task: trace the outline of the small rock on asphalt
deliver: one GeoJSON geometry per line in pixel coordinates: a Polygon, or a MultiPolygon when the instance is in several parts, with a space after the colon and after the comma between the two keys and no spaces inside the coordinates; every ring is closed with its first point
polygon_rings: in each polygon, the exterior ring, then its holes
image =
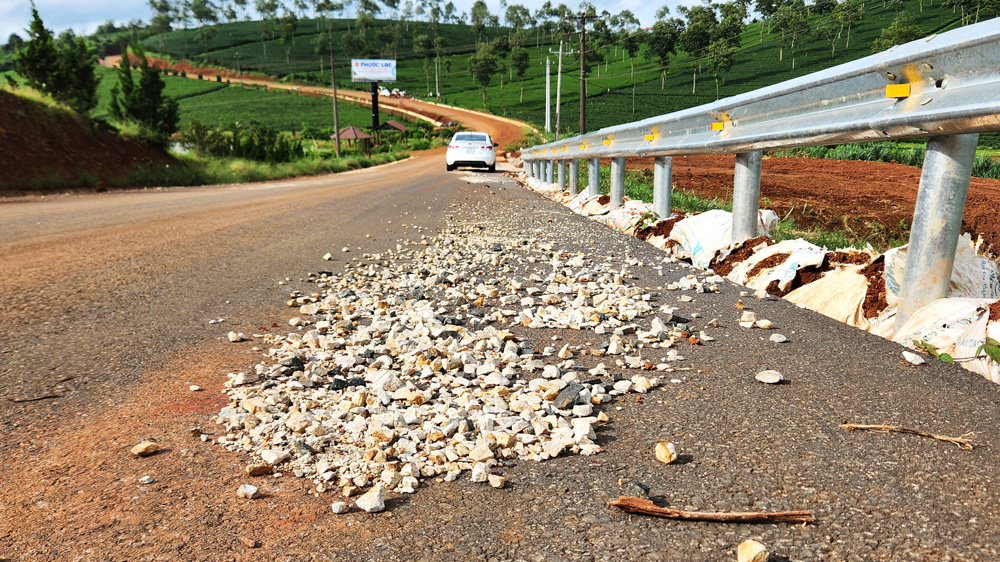
{"type": "Polygon", "coordinates": [[[237,493],[238,497],[249,499],[255,499],[258,495],[258,488],[255,486],[247,484],[243,484],[238,488],[237,493]]]}
{"type": "Polygon", "coordinates": [[[783,381],[784,379],[783,375],[779,372],[775,370],[765,370],[756,374],[755,379],[760,382],[767,384],[777,384],[783,381]]]}
{"type": "Polygon", "coordinates": [[[739,545],[737,549],[737,562],[767,562],[769,558],[769,554],[766,548],[762,543],[752,540],[746,540],[739,545]]]}
{"type": "Polygon", "coordinates": [[[138,444],[131,449],[131,454],[141,457],[152,455],[159,450],[159,445],[155,441],[147,440],[138,444]]]}
{"type": "Polygon", "coordinates": [[[358,508],[370,513],[377,513],[382,511],[386,508],[384,503],[385,495],[385,489],[381,484],[377,484],[364,494],[357,499],[355,503],[358,508]]]}
{"type": "Polygon", "coordinates": [[[657,459],[666,464],[672,464],[677,460],[678,454],[677,456],[676,446],[671,442],[658,442],[655,448],[655,452],[657,459]]]}

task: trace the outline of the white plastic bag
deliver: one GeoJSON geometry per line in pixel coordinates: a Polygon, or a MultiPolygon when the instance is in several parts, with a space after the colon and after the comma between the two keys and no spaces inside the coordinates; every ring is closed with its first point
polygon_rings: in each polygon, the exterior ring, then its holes
{"type": "Polygon", "coordinates": [[[939,353],[948,353],[964,368],[982,375],[995,383],[1000,383],[1000,366],[984,355],[980,358],[972,359],[987,336],[1000,341],[1000,322],[989,322],[989,306],[998,299],[964,298],[943,298],[935,301],[917,310],[897,332],[893,340],[913,349],[917,349],[912,340],[924,342],[931,346],[939,353]]]}
{"type": "MultiPolygon", "coordinates": [[[[977,254],[969,234],[963,234],[958,240],[954,265],[948,294],[949,298],[962,297],[995,299],[1000,296],[1000,280],[997,273],[997,265],[988,259],[977,254]]],[[[885,264],[884,277],[886,285],[886,299],[891,307],[895,307],[898,301],[900,287],[904,271],[908,247],[903,246],[886,251],[885,256],[885,264]]]]}
{"type": "MultiPolygon", "coordinates": [[[[719,252],[727,253],[731,246],[732,214],[723,210],[711,210],[684,219],[676,223],[669,238],[679,243],[691,259],[694,265],[706,270],[719,252]]],[[[778,222],[777,214],[769,210],[758,211],[757,236],[766,235],[778,222]]]]}
{"type": "Polygon", "coordinates": [[[802,239],[781,241],[756,252],[747,259],[734,267],[727,278],[754,290],[757,297],[761,298],[765,296],[767,287],[772,281],[778,281],[778,288],[784,292],[794,279],[798,270],[805,267],[822,265],[826,254],[825,250],[802,239]],[[787,258],[781,263],[756,273],[753,278],[748,278],[748,274],[759,264],[765,260],[779,254],[789,254],[787,258]]]}

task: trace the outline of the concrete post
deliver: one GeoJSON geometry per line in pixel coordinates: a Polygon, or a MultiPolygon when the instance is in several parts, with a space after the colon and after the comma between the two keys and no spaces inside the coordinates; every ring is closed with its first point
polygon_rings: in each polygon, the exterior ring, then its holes
{"type": "Polygon", "coordinates": [[[654,190],[653,199],[653,210],[660,219],[664,219],[669,218],[671,211],[672,179],[672,156],[661,156],[654,159],[654,171],[653,186],[654,190]]]}
{"type": "Polygon", "coordinates": [[[734,178],[734,189],[732,223],[732,243],[735,244],[757,236],[758,212],[759,208],[762,155],[761,151],[736,154],[736,164],[734,178]]]}
{"type": "Polygon", "coordinates": [[[558,174],[557,172],[558,180],[559,190],[563,192],[566,188],[566,160],[558,160],[557,162],[558,174]]]}
{"type": "Polygon", "coordinates": [[[575,196],[579,191],[579,165],[580,161],[577,159],[573,159],[569,161],[569,193],[575,196]]]}
{"type": "Polygon", "coordinates": [[[935,300],[946,297],[948,293],[963,214],[966,203],[979,134],[975,133],[938,137],[928,139],[915,208],[896,317],[896,329],[900,328],[917,310],[935,300]]]}
{"type": "Polygon", "coordinates": [[[614,210],[622,207],[624,200],[624,189],[625,161],[625,157],[614,157],[611,163],[610,190],[610,210],[614,210]]]}
{"type": "Polygon", "coordinates": [[[600,183],[599,160],[598,158],[593,158],[588,161],[588,181],[587,194],[588,198],[600,195],[600,183]]]}

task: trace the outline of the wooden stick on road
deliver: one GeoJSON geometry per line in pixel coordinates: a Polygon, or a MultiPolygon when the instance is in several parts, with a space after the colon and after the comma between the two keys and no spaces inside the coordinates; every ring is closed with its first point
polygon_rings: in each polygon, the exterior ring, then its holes
{"type": "Polygon", "coordinates": [[[813,523],[814,519],[811,513],[807,511],[765,512],[701,512],[685,511],[657,506],[650,500],[627,496],[621,496],[609,504],[629,513],[636,513],[673,519],[716,522],[753,523],[813,523]]]}
{"type": "Polygon", "coordinates": [[[847,430],[865,430],[885,433],[894,432],[913,434],[951,443],[956,444],[960,449],[972,451],[973,449],[972,439],[976,436],[974,432],[968,432],[958,437],[952,437],[935,434],[915,429],[898,426],[892,426],[885,424],[871,425],[846,423],[846,421],[839,426],[847,430]]]}

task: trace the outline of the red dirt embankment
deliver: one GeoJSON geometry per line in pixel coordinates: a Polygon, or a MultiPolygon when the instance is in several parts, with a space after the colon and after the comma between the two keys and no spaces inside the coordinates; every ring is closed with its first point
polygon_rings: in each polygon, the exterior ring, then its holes
{"type": "Polygon", "coordinates": [[[167,165],[175,161],[164,153],[133,141],[127,141],[112,133],[94,128],[66,112],[48,107],[0,89],[0,153],[3,164],[0,176],[0,194],[9,195],[44,192],[47,186],[55,184],[66,185],[58,180],[85,188],[98,188],[117,179],[127,177],[133,170],[155,164],[167,165]]]}

